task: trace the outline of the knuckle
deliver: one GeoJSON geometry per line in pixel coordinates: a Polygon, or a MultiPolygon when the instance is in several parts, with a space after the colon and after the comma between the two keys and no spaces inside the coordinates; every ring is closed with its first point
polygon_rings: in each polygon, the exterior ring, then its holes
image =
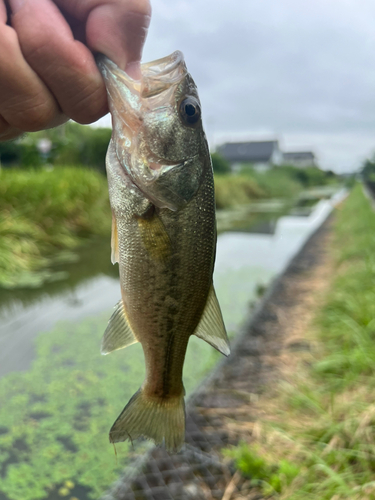
{"type": "Polygon", "coordinates": [[[13,61],[18,55],[20,50],[19,46],[19,42],[17,34],[14,29],[6,25],[0,25],[0,44],[1,48],[0,55],[0,65],[4,61],[8,62],[9,61],[13,61]]]}
{"type": "Polygon", "coordinates": [[[10,117],[8,120],[12,126],[20,129],[23,131],[32,132],[41,130],[47,128],[50,123],[55,119],[55,111],[54,107],[50,105],[50,103],[42,99],[33,97],[29,97],[14,104],[14,106],[8,107],[6,115],[10,117]]]}
{"type": "Polygon", "coordinates": [[[106,95],[101,88],[98,88],[93,90],[83,91],[76,97],[75,102],[72,102],[70,116],[74,120],[82,124],[88,124],[97,120],[108,112],[106,95]]]}
{"type": "Polygon", "coordinates": [[[49,124],[53,121],[55,113],[53,108],[48,105],[44,103],[37,103],[39,104],[34,104],[27,109],[25,113],[28,119],[27,124],[27,131],[36,131],[41,130],[47,128],[49,124]]]}
{"type": "Polygon", "coordinates": [[[45,53],[51,45],[51,40],[53,40],[44,29],[42,32],[37,34],[35,33],[28,38],[27,43],[28,44],[24,43],[22,48],[25,58],[30,62],[36,59],[38,61],[45,56],[45,53]]]}

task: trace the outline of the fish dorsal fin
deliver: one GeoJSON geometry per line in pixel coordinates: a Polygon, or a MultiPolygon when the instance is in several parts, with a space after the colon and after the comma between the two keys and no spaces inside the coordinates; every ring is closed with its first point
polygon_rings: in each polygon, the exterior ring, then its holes
{"type": "Polygon", "coordinates": [[[211,287],[202,317],[194,333],[198,337],[207,342],[227,357],[230,353],[229,343],[221,311],[213,285],[211,287]]]}
{"type": "Polygon", "coordinates": [[[115,305],[115,310],[110,319],[102,340],[101,347],[101,354],[108,354],[116,350],[121,349],[138,342],[126,318],[125,311],[122,299],[115,305]]]}
{"type": "Polygon", "coordinates": [[[112,223],[111,244],[111,260],[112,264],[114,264],[119,261],[118,235],[116,220],[114,214],[112,214],[112,223]]]}

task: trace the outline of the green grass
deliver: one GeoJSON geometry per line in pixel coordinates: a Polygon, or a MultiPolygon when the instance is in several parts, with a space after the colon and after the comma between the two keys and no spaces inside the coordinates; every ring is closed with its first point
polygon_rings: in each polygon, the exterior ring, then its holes
{"type": "Polygon", "coordinates": [[[107,181],[104,176],[94,171],[80,167],[58,167],[51,171],[41,170],[0,170],[0,287],[30,286],[38,286],[43,282],[54,277],[48,269],[55,260],[67,260],[72,257],[71,251],[92,235],[109,235],[111,218],[108,197],[107,181]]]}
{"type": "Polygon", "coordinates": [[[247,203],[263,198],[267,198],[267,192],[261,188],[255,179],[244,175],[239,175],[225,174],[215,176],[215,187],[216,207],[219,209],[224,209],[247,203]]]}
{"type": "Polygon", "coordinates": [[[294,175],[286,169],[282,167],[275,167],[269,170],[262,172],[258,172],[249,166],[245,165],[242,170],[242,176],[245,178],[252,179],[266,195],[269,198],[296,198],[300,191],[307,187],[303,183],[296,179],[294,175]]]}
{"type": "MultiPolygon", "coordinates": [[[[93,236],[110,236],[111,216],[106,178],[98,172],[81,166],[64,167],[58,166],[51,170],[40,169],[30,170],[20,170],[16,169],[0,170],[0,287],[6,288],[27,287],[38,287],[47,282],[64,277],[53,271],[53,263],[74,260],[75,255],[72,251],[93,236]]],[[[229,209],[239,205],[244,205],[262,199],[283,198],[292,204],[303,187],[303,183],[296,181],[294,169],[292,173],[281,167],[260,173],[246,167],[243,174],[237,175],[227,174],[214,176],[217,209],[229,209]]]]}
{"type": "Polygon", "coordinates": [[[272,404],[274,409],[271,417],[263,422],[264,436],[260,442],[242,446],[231,452],[236,461],[237,466],[243,473],[263,482],[264,492],[278,498],[292,500],[339,500],[343,499],[362,500],[375,499],[375,245],[375,215],[362,192],[361,186],[356,186],[341,210],[337,214],[335,225],[335,238],[332,250],[336,267],[335,278],[315,321],[316,337],[319,347],[314,361],[308,368],[302,364],[295,376],[295,384],[280,384],[278,397],[272,404]],[[289,482],[285,479],[281,464],[286,462],[293,473],[289,482]],[[250,471],[255,459],[261,461],[260,471],[250,471]]]}

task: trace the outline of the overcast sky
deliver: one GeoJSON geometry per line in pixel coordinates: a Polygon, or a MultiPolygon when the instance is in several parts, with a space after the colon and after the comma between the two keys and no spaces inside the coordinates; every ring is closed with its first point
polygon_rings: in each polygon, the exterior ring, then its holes
{"type": "Polygon", "coordinates": [[[225,141],[278,138],[283,151],[314,150],[323,168],[346,171],[358,168],[363,160],[375,152],[375,0],[231,0],[154,0],[152,21],[144,52],[144,61],[149,61],[169,54],[178,48],[184,53],[187,66],[198,86],[206,130],[211,148],[225,141]]]}

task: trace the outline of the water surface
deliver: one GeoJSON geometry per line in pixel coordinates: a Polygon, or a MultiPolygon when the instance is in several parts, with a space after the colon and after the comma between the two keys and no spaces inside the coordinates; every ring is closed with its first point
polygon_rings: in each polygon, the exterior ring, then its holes
{"type": "MultiPolygon", "coordinates": [[[[71,279],[46,285],[40,290],[2,291],[0,297],[0,500],[30,500],[66,498],[84,500],[99,497],[117,477],[124,466],[132,461],[133,450],[128,442],[118,446],[118,462],[114,458],[113,449],[108,443],[108,429],[131,396],[141,385],[144,375],[143,353],[139,343],[105,357],[99,355],[100,340],[114,305],[121,297],[116,267],[109,263],[109,242],[96,242],[82,250],[80,261],[59,269],[71,275],[71,279]]],[[[253,209],[241,224],[237,213],[234,231],[219,234],[214,282],[229,335],[235,335],[249,312],[260,285],[265,286],[284,268],[310,235],[324,220],[332,208],[330,201],[324,200],[318,203],[309,216],[282,216],[274,211],[255,216],[253,209]]],[[[219,353],[200,339],[191,337],[184,369],[184,382],[188,394],[195,388],[219,359],[219,353]]]]}

